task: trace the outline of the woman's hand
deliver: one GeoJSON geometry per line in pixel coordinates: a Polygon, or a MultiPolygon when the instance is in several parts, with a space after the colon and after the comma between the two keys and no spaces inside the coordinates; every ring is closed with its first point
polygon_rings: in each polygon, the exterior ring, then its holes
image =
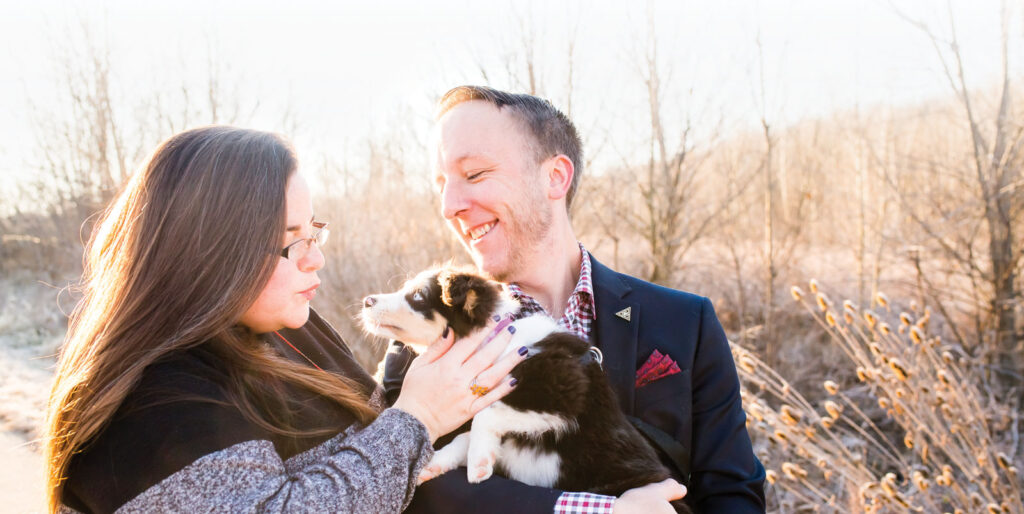
{"type": "Polygon", "coordinates": [[[615,500],[612,514],[628,514],[632,513],[649,514],[656,514],[660,513],[673,514],[677,511],[668,502],[683,498],[687,492],[686,487],[671,479],[667,479],[663,481],[628,490],[615,500]]]}
{"type": "Polygon", "coordinates": [[[508,327],[481,348],[479,343],[494,330],[493,322],[473,337],[468,337],[455,341],[453,331],[446,329],[446,334],[430,345],[426,351],[412,362],[406,374],[401,392],[394,406],[413,415],[426,426],[432,442],[462,425],[482,409],[509,393],[515,385],[514,380],[507,374],[525,358],[525,348],[514,351],[500,360],[496,361],[511,339],[513,326],[508,327]],[[491,390],[482,396],[477,396],[471,388],[474,385],[491,390]]]}

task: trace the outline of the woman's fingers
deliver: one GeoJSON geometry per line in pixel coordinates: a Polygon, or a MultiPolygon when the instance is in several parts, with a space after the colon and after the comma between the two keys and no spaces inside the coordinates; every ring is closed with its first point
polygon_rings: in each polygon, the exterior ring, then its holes
{"type": "Polygon", "coordinates": [[[516,378],[509,377],[498,385],[494,387],[486,394],[478,398],[471,403],[470,408],[471,415],[475,415],[486,407],[499,400],[511,392],[517,384],[516,378]]]}
{"type": "Polygon", "coordinates": [[[515,351],[510,353],[475,375],[475,381],[476,385],[488,388],[492,388],[508,376],[512,369],[526,358],[528,353],[526,347],[520,347],[515,351]]]}
{"type": "Polygon", "coordinates": [[[491,319],[486,326],[471,336],[464,337],[455,342],[448,354],[454,363],[462,364],[478,348],[480,343],[486,336],[492,332],[497,323],[491,319]]]}
{"type": "Polygon", "coordinates": [[[655,490],[655,494],[663,497],[668,501],[678,500],[684,497],[687,492],[687,488],[673,479],[669,478],[661,482],[651,484],[648,486],[655,490]]]}
{"type": "Polygon", "coordinates": [[[510,325],[497,334],[488,342],[476,348],[476,352],[469,356],[465,364],[466,369],[474,374],[477,374],[492,364],[507,348],[515,331],[515,327],[510,325]]]}
{"type": "Polygon", "coordinates": [[[441,336],[435,341],[428,346],[427,350],[414,361],[413,366],[431,363],[447,353],[452,347],[455,341],[455,337],[453,331],[447,326],[441,336]],[[417,365],[416,361],[420,361],[417,365]]]}

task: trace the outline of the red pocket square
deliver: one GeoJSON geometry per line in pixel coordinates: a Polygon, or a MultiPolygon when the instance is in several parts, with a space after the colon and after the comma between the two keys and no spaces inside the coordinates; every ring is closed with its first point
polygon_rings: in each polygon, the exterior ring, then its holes
{"type": "Polygon", "coordinates": [[[661,378],[682,372],[676,362],[668,356],[661,353],[656,349],[636,373],[635,387],[639,388],[661,378]]]}

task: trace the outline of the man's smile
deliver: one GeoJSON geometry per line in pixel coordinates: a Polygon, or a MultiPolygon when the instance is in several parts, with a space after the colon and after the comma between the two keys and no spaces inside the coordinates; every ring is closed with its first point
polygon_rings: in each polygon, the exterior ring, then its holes
{"type": "Polygon", "coordinates": [[[492,228],[497,225],[497,221],[493,221],[475,227],[465,231],[465,233],[472,241],[476,241],[480,239],[490,232],[492,228]]]}

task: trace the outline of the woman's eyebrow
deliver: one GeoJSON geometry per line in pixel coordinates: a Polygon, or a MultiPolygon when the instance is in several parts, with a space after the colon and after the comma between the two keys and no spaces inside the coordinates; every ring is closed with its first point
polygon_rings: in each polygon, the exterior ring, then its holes
{"type": "MultiPolygon", "coordinates": [[[[287,233],[288,232],[292,232],[301,230],[302,227],[299,225],[294,225],[286,228],[287,233]]],[[[312,223],[315,219],[315,215],[310,218],[310,223],[312,223]]]]}

